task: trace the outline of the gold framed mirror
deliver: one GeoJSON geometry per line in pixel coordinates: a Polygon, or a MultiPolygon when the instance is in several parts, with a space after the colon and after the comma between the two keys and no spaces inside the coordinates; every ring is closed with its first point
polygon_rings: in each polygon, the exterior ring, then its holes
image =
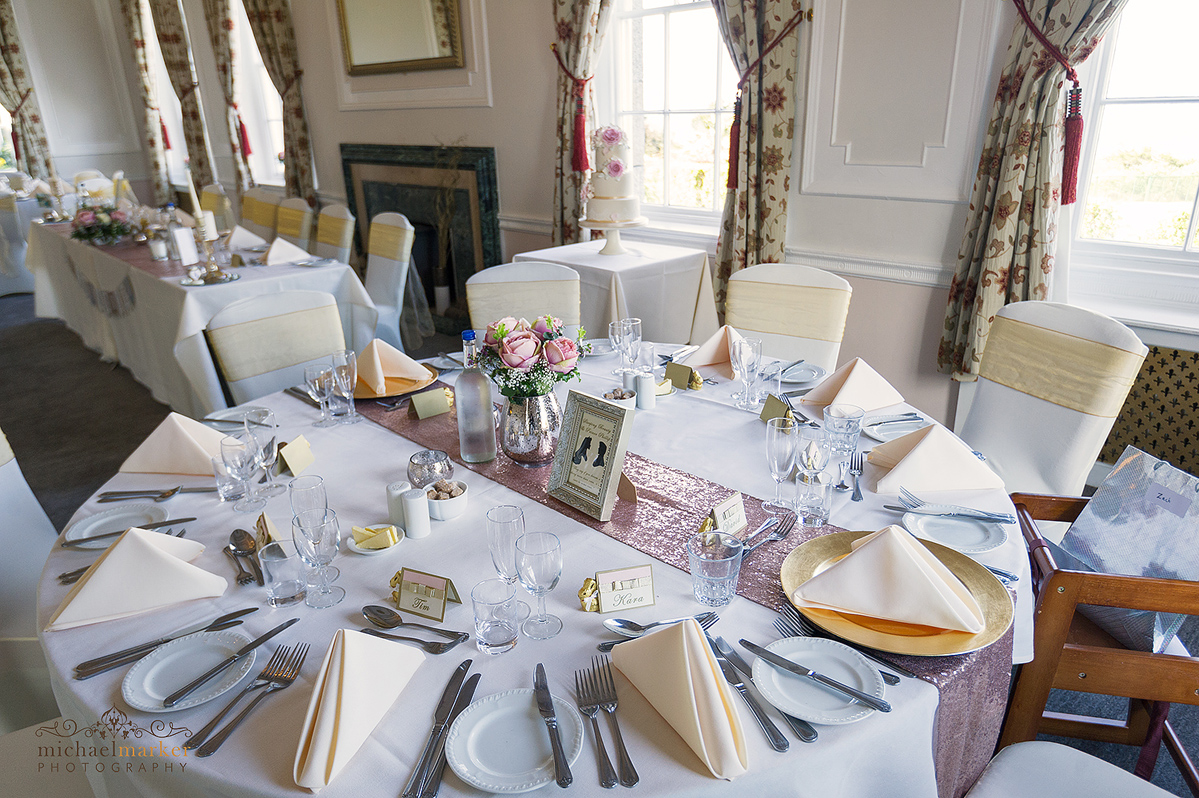
{"type": "Polygon", "coordinates": [[[352,76],[425,70],[462,68],[464,64],[459,8],[460,0],[337,0],[347,72],[352,76]]]}

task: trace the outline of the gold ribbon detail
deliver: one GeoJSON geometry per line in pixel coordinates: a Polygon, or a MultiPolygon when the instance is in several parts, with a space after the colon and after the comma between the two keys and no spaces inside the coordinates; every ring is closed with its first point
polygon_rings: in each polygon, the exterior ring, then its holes
{"type": "Polygon", "coordinates": [[[375,223],[371,225],[368,250],[369,254],[401,262],[408,262],[414,238],[415,230],[407,228],[375,223]]]}
{"type": "Polygon", "coordinates": [[[341,218],[322,213],[318,219],[317,242],[343,249],[349,249],[352,240],[354,220],[341,218]]]}
{"type": "Polygon", "coordinates": [[[221,369],[227,380],[232,382],[267,373],[330,355],[334,351],[345,348],[340,315],[336,304],[323,306],[229,325],[207,331],[221,369]]]}
{"type": "Polygon", "coordinates": [[[840,342],[843,335],[852,292],[837,288],[756,282],[751,280],[729,280],[725,323],[744,333],[754,332],[779,334],[807,339],[840,342]]]}
{"type": "Polygon", "coordinates": [[[242,218],[273,230],[276,224],[277,205],[263,201],[255,197],[245,196],[242,202],[242,218]]]}
{"type": "Polygon", "coordinates": [[[278,207],[277,211],[276,228],[277,235],[303,240],[308,239],[311,229],[312,214],[310,210],[303,210],[287,207],[278,207]]]}

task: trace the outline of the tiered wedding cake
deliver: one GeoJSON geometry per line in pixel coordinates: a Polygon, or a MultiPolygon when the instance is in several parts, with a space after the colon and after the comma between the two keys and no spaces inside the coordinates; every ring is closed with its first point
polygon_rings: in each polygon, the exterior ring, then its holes
{"type": "Polygon", "coordinates": [[[628,136],[617,126],[606,126],[594,131],[592,142],[596,155],[596,169],[582,191],[586,206],[585,220],[604,223],[633,224],[642,223],[639,198],[635,194],[628,136]]]}

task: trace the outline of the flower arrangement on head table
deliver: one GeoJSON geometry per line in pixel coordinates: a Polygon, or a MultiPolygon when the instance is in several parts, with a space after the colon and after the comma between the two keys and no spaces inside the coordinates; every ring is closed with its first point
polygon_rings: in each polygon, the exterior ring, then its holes
{"type": "Polygon", "coordinates": [[[112,205],[103,205],[84,209],[79,211],[72,221],[71,237],[82,241],[114,241],[121,236],[128,235],[131,231],[127,214],[112,205]]]}
{"type": "Polygon", "coordinates": [[[564,323],[559,319],[547,315],[538,317],[531,323],[522,318],[504,317],[487,326],[477,364],[493,381],[504,396],[511,398],[538,396],[550,393],[557,382],[580,378],[577,362],[590,345],[580,343],[586,332],[581,327],[575,339],[563,334],[564,323]]]}

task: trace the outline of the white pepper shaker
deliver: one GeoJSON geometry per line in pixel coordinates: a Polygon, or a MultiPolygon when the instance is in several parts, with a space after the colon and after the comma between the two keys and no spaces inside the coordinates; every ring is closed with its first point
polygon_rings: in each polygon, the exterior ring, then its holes
{"type": "Polygon", "coordinates": [[[656,403],[656,383],[653,374],[642,373],[637,376],[636,383],[636,405],[638,409],[648,410],[654,408],[656,403]]]}
{"type": "Polygon", "coordinates": [[[420,539],[428,536],[432,531],[426,490],[418,488],[413,488],[405,491],[401,494],[404,516],[406,523],[405,532],[407,537],[411,539],[420,539]]]}
{"type": "Polygon", "coordinates": [[[406,481],[390,483],[386,489],[388,514],[389,522],[401,529],[406,529],[405,517],[402,496],[404,492],[412,489],[412,485],[406,481]]]}

